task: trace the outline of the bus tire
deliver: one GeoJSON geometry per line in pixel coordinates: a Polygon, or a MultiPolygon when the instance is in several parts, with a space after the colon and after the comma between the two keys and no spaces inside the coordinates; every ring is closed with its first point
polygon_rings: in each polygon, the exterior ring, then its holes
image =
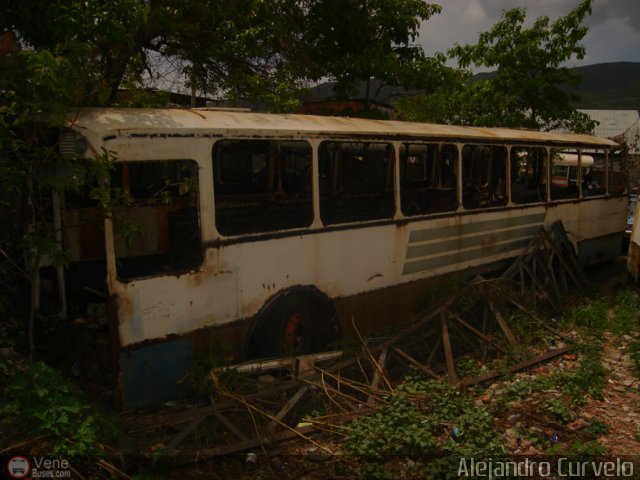
{"type": "Polygon", "coordinates": [[[338,314],[332,301],[315,287],[294,287],[272,297],[263,307],[257,315],[248,336],[247,347],[247,357],[253,359],[260,358],[279,357],[315,353],[327,350],[327,345],[339,337],[339,327],[338,314]]]}

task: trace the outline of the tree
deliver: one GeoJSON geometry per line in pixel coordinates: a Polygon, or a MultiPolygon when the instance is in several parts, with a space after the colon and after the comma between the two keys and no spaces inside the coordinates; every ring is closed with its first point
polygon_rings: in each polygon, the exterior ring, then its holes
{"type": "Polygon", "coordinates": [[[0,217],[3,227],[0,234],[0,313],[19,316],[24,313],[28,321],[29,351],[34,351],[34,326],[38,313],[38,273],[43,257],[49,257],[55,266],[65,262],[65,254],[59,247],[51,220],[52,193],[79,189],[94,164],[60,156],[55,147],[58,137],[55,128],[63,126],[66,109],[74,102],[76,89],[81,81],[72,65],[65,58],[53,56],[49,51],[30,51],[10,54],[0,58],[0,176],[0,217]],[[26,301],[23,297],[25,280],[29,297],[26,301]],[[27,306],[25,313],[21,307],[27,306]]]}
{"type": "MultiPolygon", "coordinates": [[[[573,58],[582,59],[585,54],[585,47],[580,43],[589,29],[582,24],[586,15],[591,13],[591,0],[585,0],[565,16],[552,22],[547,16],[537,18],[531,27],[525,28],[526,12],[524,8],[515,8],[503,12],[501,20],[488,31],[481,34],[476,45],[457,45],[449,51],[449,57],[458,59],[459,66],[466,70],[471,66],[495,69],[492,74],[481,79],[472,79],[469,71],[461,84],[447,86],[447,90],[430,99],[423,97],[419,101],[432,103],[445,96],[448,122],[466,125],[519,127],[548,130],[566,128],[578,131],[591,131],[594,125],[587,116],[576,111],[571,104],[577,98],[570,90],[580,83],[579,73],[564,64],[573,58]]],[[[405,115],[416,114],[416,109],[409,108],[405,115]]]]}
{"type": "Polygon", "coordinates": [[[468,105],[467,109],[461,112],[461,121],[472,119],[473,124],[515,126],[549,130],[562,127],[582,130],[589,127],[586,116],[577,112],[570,104],[576,97],[567,90],[579,84],[580,78],[578,72],[562,64],[574,58],[583,59],[585,54],[585,49],[581,42],[588,30],[582,23],[586,15],[591,13],[591,0],[585,0],[565,16],[551,22],[548,16],[538,17],[530,28],[523,28],[527,12],[520,7],[503,12],[502,19],[487,32],[481,34],[477,45],[457,46],[450,51],[451,57],[457,57],[461,67],[466,68],[473,64],[477,67],[496,68],[495,77],[469,84],[460,97],[459,105],[468,105]]]}
{"type": "Polygon", "coordinates": [[[335,0],[239,0],[232,2],[220,0],[28,0],[3,3],[0,9],[0,31],[16,32],[25,48],[21,51],[0,51],[0,221],[8,227],[0,230],[0,285],[5,292],[30,291],[29,324],[30,347],[33,351],[33,326],[38,316],[37,273],[45,255],[60,264],[66,261],[50,222],[51,193],[76,191],[107,175],[109,162],[89,162],[60,156],[55,149],[60,137],[54,132],[65,124],[65,114],[71,107],[121,105],[126,102],[118,94],[123,85],[143,92],[146,77],[158,77],[158,66],[172,61],[180,66],[177,75],[186,74],[192,87],[224,97],[259,101],[273,109],[291,109],[297,100],[295,90],[307,81],[335,75],[341,79],[380,77],[395,82],[417,83],[410,73],[421,72],[425,78],[429,61],[418,47],[411,45],[420,22],[438,11],[438,7],[416,0],[379,0],[339,2],[335,0]],[[347,29],[343,18],[354,13],[355,31],[347,29]],[[27,288],[15,288],[19,277],[26,280],[27,288]],[[345,49],[348,55],[333,58],[345,49]]]}
{"type": "Polygon", "coordinates": [[[335,91],[338,96],[346,96],[354,91],[362,81],[366,86],[365,99],[375,99],[378,92],[371,92],[371,82],[374,78],[379,85],[402,86],[409,89],[428,88],[440,82],[445,58],[441,56],[427,58],[421,46],[414,44],[420,24],[441,11],[441,6],[418,0],[326,0],[313,3],[309,10],[305,37],[311,46],[310,53],[313,59],[311,77],[315,80],[326,77],[336,82],[335,91]]]}
{"type": "Polygon", "coordinates": [[[420,46],[414,43],[421,23],[440,11],[440,6],[417,0],[240,0],[232,2],[213,0],[30,0],[21,2],[6,2],[0,13],[0,29],[15,30],[28,45],[62,55],[77,66],[79,75],[85,74],[82,105],[109,105],[116,102],[118,90],[123,84],[144,86],[143,75],[158,76],[156,66],[171,61],[179,65],[191,86],[205,93],[227,98],[252,99],[276,108],[287,108],[298,88],[310,81],[328,78],[337,80],[339,93],[346,93],[360,81],[369,82],[373,77],[389,85],[401,85],[407,88],[423,88],[439,81],[445,58],[441,55],[428,59],[420,46]]]}

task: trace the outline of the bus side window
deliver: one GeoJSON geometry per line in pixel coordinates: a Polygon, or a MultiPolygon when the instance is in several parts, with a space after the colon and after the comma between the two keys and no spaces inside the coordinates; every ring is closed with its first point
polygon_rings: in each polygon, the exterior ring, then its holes
{"type": "Polygon", "coordinates": [[[627,180],[623,171],[622,170],[622,165],[619,153],[609,152],[609,172],[608,176],[609,182],[608,191],[610,195],[621,195],[627,193],[627,180]]]}
{"type": "Polygon", "coordinates": [[[311,167],[312,151],[310,145],[303,141],[231,140],[221,140],[214,145],[212,154],[213,160],[216,227],[222,235],[229,236],[307,227],[313,222],[313,212],[311,190],[311,167]]]}
{"type": "Polygon", "coordinates": [[[455,171],[455,160],[457,156],[457,151],[455,145],[424,144],[404,144],[400,154],[400,171],[401,211],[406,216],[410,216],[455,211],[457,206],[455,171]]]}
{"type": "Polygon", "coordinates": [[[547,198],[546,189],[546,149],[538,147],[515,147],[511,149],[510,159],[511,165],[511,199],[514,204],[524,204],[541,202],[545,202],[547,198]]]}
{"type": "Polygon", "coordinates": [[[486,208],[506,205],[507,201],[506,188],[506,148],[501,146],[473,145],[464,145],[462,152],[463,205],[465,209],[471,209],[486,208]]]}
{"type": "MultiPolygon", "coordinates": [[[[573,151],[553,149],[551,156],[551,200],[568,199],[578,199],[579,191],[582,182],[578,180],[578,156],[577,152],[573,151]]],[[[587,165],[583,161],[583,170],[587,165]]]]}
{"type": "Polygon", "coordinates": [[[320,172],[320,205],[321,219],[325,225],[392,218],[395,212],[393,185],[393,168],[394,151],[392,146],[386,143],[346,142],[325,141],[321,143],[319,152],[320,172]]]}
{"type": "Polygon", "coordinates": [[[165,275],[169,272],[185,271],[199,267],[203,260],[203,256],[199,218],[199,207],[197,175],[198,167],[195,162],[186,160],[171,161],[119,162],[114,170],[111,188],[114,196],[122,201],[113,210],[113,223],[117,271],[118,277],[125,280],[144,276],[165,275]]]}

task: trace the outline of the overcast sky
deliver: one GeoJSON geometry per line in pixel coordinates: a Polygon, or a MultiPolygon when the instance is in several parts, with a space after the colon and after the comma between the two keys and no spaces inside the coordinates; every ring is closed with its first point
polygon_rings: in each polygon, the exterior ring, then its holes
{"type": "MultiPolygon", "coordinates": [[[[531,20],[546,14],[552,19],[565,15],[581,2],[578,0],[430,0],[442,6],[442,12],[422,24],[418,41],[429,55],[439,51],[444,53],[457,42],[461,44],[473,44],[477,42],[479,33],[486,31],[499,21],[503,10],[523,6],[527,12],[527,18],[531,20]]],[[[571,65],[587,65],[601,63],[623,61],[640,62],[640,0],[593,0],[593,14],[585,20],[590,29],[583,41],[586,48],[586,57],[580,62],[572,61],[571,65]]]]}

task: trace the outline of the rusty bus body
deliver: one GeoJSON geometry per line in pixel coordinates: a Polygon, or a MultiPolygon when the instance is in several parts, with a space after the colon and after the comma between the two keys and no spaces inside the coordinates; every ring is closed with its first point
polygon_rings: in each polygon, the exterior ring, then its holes
{"type": "MultiPolygon", "coordinates": [[[[117,373],[117,389],[122,406],[133,407],[173,398],[185,392],[184,375],[196,351],[218,349],[221,356],[243,353],[253,357],[285,354],[291,346],[310,352],[322,348],[341,331],[349,331],[352,317],[378,326],[409,313],[433,279],[455,272],[488,268],[520,254],[536,230],[561,219],[584,264],[617,256],[626,224],[627,196],[610,193],[606,184],[587,198],[581,190],[557,189],[550,180],[557,152],[601,154],[605,160],[604,179],[612,170],[609,152],[617,144],[590,136],[299,115],[279,115],[206,110],[89,109],[77,111],[69,125],[73,141],[86,142],[86,157],[112,151],[117,169],[112,185],[128,199],[100,228],[65,228],[64,241],[78,272],[106,278],[109,319],[117,373]],[[130,227],[127,235],[120,235],[122,225],[130,227]]],[[[87,207],[67,203],[61,210],[64,225],[78,225],[87,207]]]]}

